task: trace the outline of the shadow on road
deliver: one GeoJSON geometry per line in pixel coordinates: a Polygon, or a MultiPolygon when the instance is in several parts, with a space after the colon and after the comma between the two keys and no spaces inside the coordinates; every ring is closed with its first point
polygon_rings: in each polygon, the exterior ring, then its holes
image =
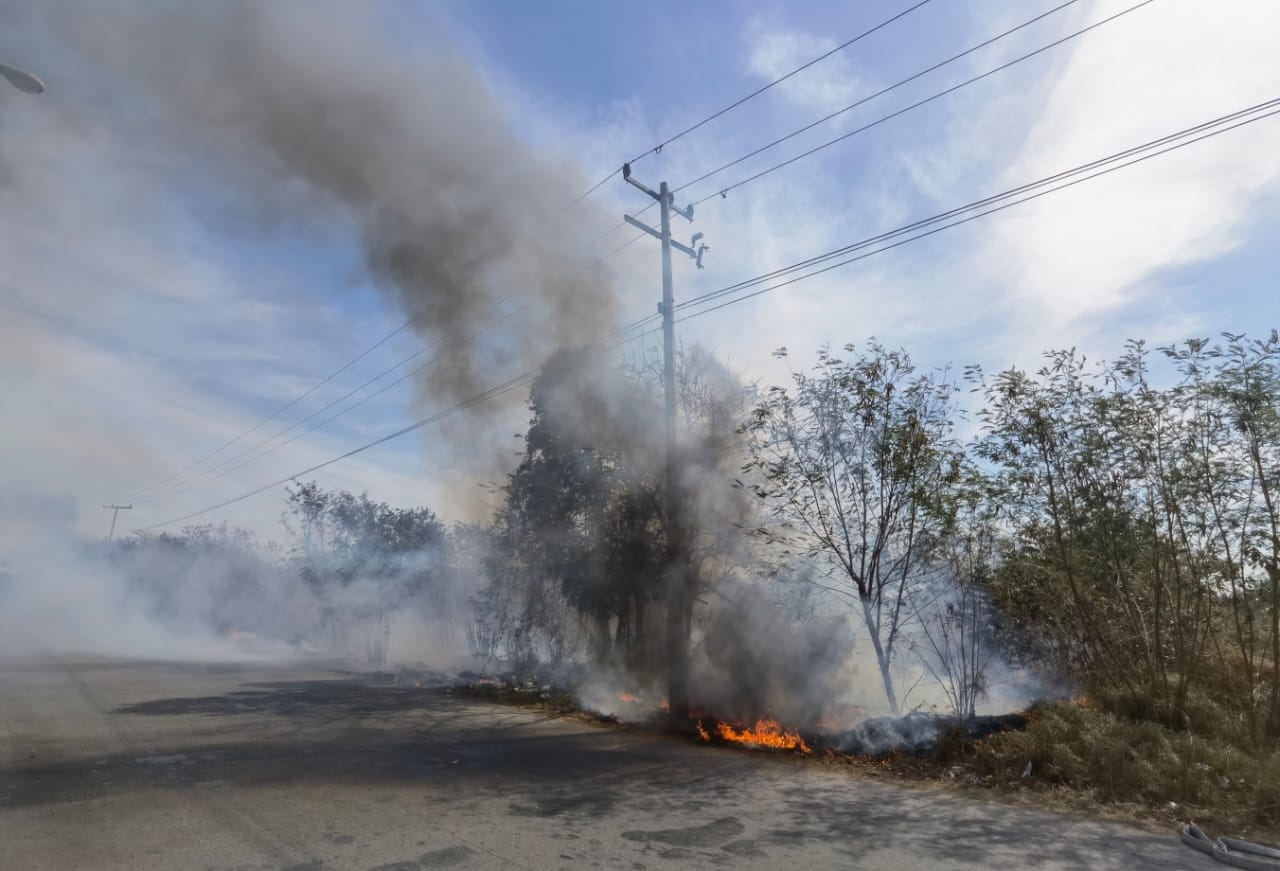
{"type": "Polygon", "coordinates": [[[881,864],[906,844],[914,856],[927,853],[980,867],[1032,867],[1052,861],[1066,867],[1180,868],[1191,861],[1174,839],[1154,839],[1126,828],[1058,815],[999,807],[945,793],[868,780],[793,758],[705,747],[678,738],[572,723],[420,688],[374,685],[356,680],[301,680],[255,683],[221,695],[154,699],[118,707],[108,716],[124,730],[133,716],[215,718],[226,739],[211,743],[182,743],[188,726],[176,719],[167,745],[98,759],[0,769],[0,809],[91,799],[127,792],[165,790],[181,802],[184,790],[307,785],[412,787],[416,801],[447,803],[450,812],[512,819],[600,824],[644,853],[697,865],[733,863],[734,857],[770,857],[818,843],[856,865],[878,856],[881,864]],[[313,726],[296,732],[279,726],[313,726]]]}
{"type": "Polygon", "coordinates": [[[380,686],[357,680],[301,680],[252,683],[246,685],[252,688],[219,695],[157,699],[121,706],[114,712],[122,714],[157,715],[230,715],[263,714],[285,717],[341,715],[355,717],[439,708],[438,691],[414,687],[380,686]]]}

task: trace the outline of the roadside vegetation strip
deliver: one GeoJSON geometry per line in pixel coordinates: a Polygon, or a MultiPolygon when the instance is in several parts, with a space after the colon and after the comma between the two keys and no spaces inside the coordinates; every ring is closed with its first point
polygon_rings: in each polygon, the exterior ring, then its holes
{"type": "MultiPolygon", "coordinates": [[[[1036,799],[1034,804],[1177,828],[1193,819],[1244,838],[1280,843],[1280,752],[1250,753],[1224,742],[1148,722],[1126,719],[1101,711],[1082,698],[1071,701],[1036,703],[1024,713],[984,719],[992,722],[975,737],[942,716],[936,739],[925,744],[883,745],[879,752],[867,747],[842,752],[834,735],[756,725],[754,730],[773,736],[767,741],[742,740],[751,729],[725,724],[732,737],[726,737],[715,718],[703,716],[691,736],[695,743],[768,750],[854,770],[864,776],[975,789],[1004,800],[1036,799]]],[[[474,698],[548,711],[614,727],[658,730],[663,724],[660,709],[645,717],[582,710],[569,690],[486,679],[447,691],[474,698]]]]}

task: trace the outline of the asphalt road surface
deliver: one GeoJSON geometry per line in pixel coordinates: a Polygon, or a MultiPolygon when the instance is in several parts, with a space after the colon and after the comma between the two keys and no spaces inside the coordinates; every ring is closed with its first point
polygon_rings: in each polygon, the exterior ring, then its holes
{"type": "Polygon", "coordinates": [[[867,868],[1208,869],[1222,867],[1177,842],[1122,826],[1018,809],[935,790],[902,787],[796,759],[699,745],[676,738],[633,732],[298,666],[202,665],[45,657],[0,663],[0,869],[197,869],[282,871],[481,869],[867,868]]]}

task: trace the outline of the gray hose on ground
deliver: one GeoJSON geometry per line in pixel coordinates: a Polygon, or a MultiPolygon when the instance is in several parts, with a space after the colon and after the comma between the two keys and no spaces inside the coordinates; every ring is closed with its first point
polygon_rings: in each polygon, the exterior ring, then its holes
{"type": "Polygon", "coordinates": [[[1182,829],[1182,840],[1184,844],[1204,853],[1212,855],[1215,841],[1191,822],[1182,829]]]}
{"type": "Polygon", "coordinates": [[[1280,850],[1246,841],[1225,837],[1221,837],[1217,840],[1229,850],[1261,856],[1280,861],[1280,850]]]}
{"type": "Polygon", "coordinates": [[[1219,862],[1249,871],[1280,871],[1280,850],[1246,841],[1230,838],[1212,839],[1192,822],[1182,829],[1182,841],[1192,848],[1210,855],[1219,862]]]}

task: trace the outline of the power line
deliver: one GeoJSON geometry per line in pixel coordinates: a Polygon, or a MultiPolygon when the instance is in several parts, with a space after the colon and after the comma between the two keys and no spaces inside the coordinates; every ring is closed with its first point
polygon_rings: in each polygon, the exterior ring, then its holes
{"type": "Polygon", "coordinates": [[[927,4],[931,0],[921,0],[911,6],[817,57],[759,88],[709,116],[634,157],[628,162],[634,164],[650,154],[658,153],[666,146],[732,110],[819,62],[845,49],[927,4]]]}
{"type": "MultiPolygon", "coordinates": [[[[1044,183],[1066,178],[1084,169],[1105,167],[1096,172],[994,207],[859,255],[789,279],[684,316],[682,322],[820,274],[976,219],[1161,155],[1280,113],[1280,98],[1276,98],[1123,151],[1010,190],[1026,191],[1044,183]],[[1135,158],[1108,167],[1118,156],[1135,158]],[[1228,126],[1221,126],[1227,121],[1236,121],[1228,126]],[[1200,135],[1186,138],[1192,132],[1200,135]]],[[[198,511],[139,528],[144,531],[188,520],[244,500],[424,427],[531,382],[541,372],[539,368],[521,374],[486,391],[328,460],[198,511]]],[[[831,257],[901,232],[902,228],[774,271],[730,287],[743,287],[831,257]]],[[[1005,195],[995,195],[907,226],[920,227],[940,217],[959,214],[978,205],[995,201],[1005,195]]],[[[685,302],[685,307],[713,299],[725,289],[685,302]]],[[[617,336],[650,320],[652,316],[636,321],[610,335],[617,336]]],[[[615,344],[633,340],[633,336],[615,344]]]]}
{"type": "Polygon", "coordinates": [[[324,468],[456,414],[464,410],[515,389],[533,380],[540,370],[534,369],[441,411],[420,419],[398,430],[313,466],[203,509],[164,521],[137,528],[141,531],[147,531],[191,519],[239,502],[324,468]]]}
{"type": "MultiPolygon", "coordinates": [[[[147,531],[192,519],[239,502],[304,476],[439,421],[479,404],[507,393],[533,381],[541,373],[541,367],[537,367],[445,409],[422,418],[395,431],[328,460],[197,511],[145,526],[137,527],[135,531],[147,531]]],[[[609,337],[611,346],[617,347],[632,339],[616,338],[635,327],[643,324],[655,317],[651,315],[640,319],[627,326],[614,331],[609,337]]]]}
{"type": "Polygon", "coordinates": [[[1270,100],[1242,109],[1090,162],[998,193],[930,217],[918,220],[878,235],[755,277],[684,301],[678,307],[687,307],[743,289],[849,252],[920,228],[1027,191],[1159,146],[1275,106],[1280,100],[1270,100]]]}
{"type": "MultiPolygon", "coordinates": [[[[679,192],[759,155],[814,128],[1030,26],[1074,4],[1079,0],[1067,0],[1057,6],[913,74],[759,147],[674,188],[672,192],[679,192]]],[[[851,137],[888,121],[1077,37],[1155,0],[1145,1],[1000,66],[874,121],[695,201],[691,205],[699,205],[747,184],[851,137]]],[[[625,222],[619,222],[593,240],[592,244],[597,243],[625,226],[625,222]]],[[[600,259],[607,259],[620,251],[625,245],[612,250],[600,259]]],[[[652,208],[652,202],[637,214],[652,208]]],[[[637,241],[639,237],[634,237],[627,245],[637,241]]]]}
{"type": "MultiPolygon", "coordinates": [[[[621,229],[627,226],[626,221],[620,221],[595,238],[590,244],[594,245],[621,229]]],[[[635,212],[635,216],[641,215],[648,211],[655,206],[655,203],[651,202],[635,212]]],[[[612,250],[609,254],[604,255],[601,259],[606,259],[617,252],[612,250]]]]}
{"type": "Polygon", "coordinates": [[[878,248],[750,293],[740,295],[718,305],[689,314],[678,320],[685,321],[866,258],[951,228],[1133,165],[1280,113],[1280,98],[1276,98],[1088,163],[878,235],[771,272],[685,301],[676,308],[700,305],[816,264],[825,262],[841,255],[877,244],[973,210],[1061,181],[1062,183],[890,243],[878,248]],[[1222,127],[1229,120],[1237,123],[1222,127]],[[1096,169],[1091,175],[1081,175],[1096,169]]]}
{"type": "Polygon", "coordinates": [[[596,191],[613,178],[620,168],[612,170],[590,188],[575,199],[572,204],[575,205],[581,202],[596,191]]]}
{"type": "MultiPolygon", "coordinates": [[[[404,376],[388,384],[345,409],[299,434],[254,456],[250,455],[345,401],[366,388],[437,347],[445,339],[441,338],[423,347],[348,391],[344,394],[242,452],[230,457],[202,472],[154,492],[136,501],[143,503],[187,491],[216,477],[222,477],[279,449],[303,436],[324,426],[438,361],[441,355],[436,355],[404,376]],[[233,462],[238,464],[228,468],[233,462]],[[247,457],[243,462],[236,462],[247,457]]],[[[468,341],[510,317],[529,305],[526,303],[498,320],[480,328],[468,341]]],[[[495,310],[512,297],[511,293],[485,309],[485,315],[495,310]]]]}
{"type": "MultiPolygon", "coordinates": [[[[226,470],[220,477],[224,477],[267,456],[322,428],[417,374],[429,368],[447,356],[449,352],[441,351],[424,363],[332,415],[290,438],[240,462],[226,470]]],[[[489,327],[494,326],[512,317],[527,306],[523,306],[508,313],[489,327]]],[[[167,495],[174,495],[199,485],[194,481],[191,485],[171,491],[167,495]]],[[[469,341],[480,335],[481,330],[464,340],[469,341]]]]}
{"type": "MultiPolygon", "coordinates": [[[[978,75],[841,135],[734,183],[691,203],[696,206],[718,197],[723,197],[730,191],[746,185],[863,132],[941,98],[1087,33],[1156,1],[1144,0],[1136,4],[1084,28],[978,75]]],[[[676,189],[681,190],[694,182],[690,182],[676,189]]]]}
{"type": "Polygon", "coordinates": [[[662,315],[654,313],[640,318],[623,327],[616,329],[605,337],[604,341],[609,342],[613,346],[619,346],[634,340],[637,336],[645,333],[636,334],[635,330],[642,330],[650,324],[660,319],[662,315]]]}
{"type": "MultiPolygon", "coordinates": [[[[679,192],[756,156],[837,117],[994,43],[1074,4],[1080,0],[1067,0],[1062,3],[1022,23],[914,74],[831,113],[678,186],[672,190],[679,192]]],[[[619,222],[591,241],[594,245],[626,226],[625,222],[619,222]]],[[[616,248],[600,259],[605,259],[617,253],[622,248],[616,248]]],[[[591,189],[590,194],[610,178],[612,174],[591,189]]],[[[651,202],[636,214],[643,213],[654,206],[651,202]]],[[[706,202],[711,196],[697,202],[706,202]]],[[[638,235],[631,242],[638,240],[638,235]]],[[[726,189],[720,193],[727,193],[726,189]]]]}
{"type": "Polygon", "coordinates": [[[1032,25],[1078,2],[1078,0],[1067,1],[931,66],[826,115],[808,124],[679,186],[674,190],[679,191],[705,180],[833,119],[897,89],[1032,25]]]}
{"type": "MultiPolygon", "coordinates": [[[[676,321],[682,322],[852,263],[965,223],[1115,171],[1280,113],[1280,97],[1242,109],[1075,167],[894,229],[690,299],[678,304],[677,310],[700,305],[827,261],[856,250],[861,250],[960,215],[1093,170],[1099,171],[1006,203],[926,231],[753,292],[735,297],[719,305],[688,314],[676,321]],[[1230,120],[1238,123],[1224,126],[1230,120]],[[1136,158],[1122,163],[1128,157],[1136,158]]],[[[637,321],[631,328],[645,325],[646,321],[637,321]]],[[[650,329],[639,335],[650,335],[656,330],[650,329]]]]}
{"type": "Polygon", "coordinates": [[[588,244],[592,246],[600,242],[618,230],[623,228],[627,225],[624,221],[620,221],[608,229],[591,240],[588,244]]]}
{"type": "MultiPolygon", "coordinates": [[[[689,299],[677,304],[677,310],[701,304],[832,259],[943,221],[947,219],[1092,170],[1188,137],[1280,105],[1280,97],[1224,115],[1046,177],[1014,187],[924,219],[920,219],[894,229],[851,244],[689,299]]],[[[654,329],[643,330],[656,319],[657,315],[650,315],[621,328],[612,335],[619,335],[639,329],[643,331],[630,337],[628,341],[652,334],[654,329]]],[[[1202,136],[1156,153],[1143,156],[1143,160],[1208,137],[1202,136]]],[[[1208,134],[1215,135],[1242,125],[1237,124],[1208,134]]],[[[1275,113],[1267,113],[1243,123],[1250,123],[1275,113]]],[[[1106,173],[1096,173],[1087,178],[1077,179],[1074,184],[1106,173]]],[[[1028,197],[1008,205],[1014,205],[1036,197],[1028,197]]],[[[979,217],[1001,209],[994,209],[973,217],[979,217]]],[[[838,265],[866,258],[858,257],[838,265]]],[[[1135,160],[1123,165],[1128,166],[1141,161],[1135,160]]],[[[878,249],[874,254],[896,245],[878,249]]],[[[957,225],[953,223],[942,229],[957,225]]],[[[1122,167],[1113,167],[1109,172],[1122,167]]],[[[697,315],[688,315],[684,320],[697,315]]]]}
{"type": "MultiPolygon", "coordinates": [[[[634,164],[650,154],[660,153],[663,148],[712,121],[718,118],[803,71],[858,42],[931,2],[931,0],[920,0],[914,4],[840,44],[834,48],[816,57],[778,78],[773,80],[646,150],[630,160],[629,163],[634,164]]],[[[575,200],[575,204],[589,196],[609,181],[622,167],[613,170],[575,200]]]]}
{"type": "Polygon", "coordinates": [[[616,247],[606,254],[602,259],[607,259],[619,253],[623,250],[629,247],[644,237],[645,233],[640,233],[629,240],[616,247]]]}
{"type": "MultiPolygon", "coordinates": [[[[412,316],[399,326],[365,350],[306,390],[210,453],[155,483],[133,493],[135,498],[159,489],[167,489],[164,485],[184,475],[234,445],[310,395],[356,364],[435,308],[439,303],[433,303],[412,316]]],[[[142,502],[152,497],[148,496],[142,502]]]]}
{"type": "MultiPolygon", "coordinates": [[[[1177,142],[1157,151],[1153,151],[1110,168],[1102,169],[1098,172],[1075,179],[1021,198],[972,215],[941,225],[888,244],[838,262],[789,279],[755,291],[731,298],[719,304],[699,310],[676,319],[676,323],[683,323],[703,315],[711,313],[764,294],[796,283],[839,268],[871,257],[918,240],[960,225],[968,223],[988,215],[1009,209],[1015,206],[1064,189],[1116,171],[1118,169],[1125,169],[1146,160],[1160,156],[1204,140],[1260,120],[1280,114],[1280,99],[1265,102],[1209,122],[1204,123],[1179,133],[1173,134],[1142,146],[1138,146],[1115,155],[1110,156],[1062,173],[1058,173],[1040,181],[1027,184],[1018,188],[1014,188],[1014,192],[1031,190],[1046,183],[1051,183],[1057,179],[1061,179],[1090,168],[1096,168],[1126,156],[1132,156],[1143,150],[1150,149],[1154,145],[1158,145],[1172,141],[1190,132],[1202,131],[1202,129],[1218,126],[1225,120],[1239,118],[1265,108],[1270,108],[1271,111],[1240,120],[1228,127],[1223,127],[1182,142],[1177,142]]],[[[980,205],[1000,200],[1004,194],[982,200],[976,201],[971,204],[937,215],[889,232],[880,234],[849,246],[804,260],[763,275],[750,279],[730,287],[720,289],[682,302],[677,308],[695,305],[702,305],[719,297],[726,296],[737,288],[749,288],[766,281],[770,278],[797,272],[805,266],[820,263],[825,263],[833,257],[862,248],[871,246],[880,241],[886,241],[902,233],[927,225],[974,208],[980,208],[980,205]]],[[[629,341],[653,335],[658,329],[649,329],[630,337],[629,341]]]]}

